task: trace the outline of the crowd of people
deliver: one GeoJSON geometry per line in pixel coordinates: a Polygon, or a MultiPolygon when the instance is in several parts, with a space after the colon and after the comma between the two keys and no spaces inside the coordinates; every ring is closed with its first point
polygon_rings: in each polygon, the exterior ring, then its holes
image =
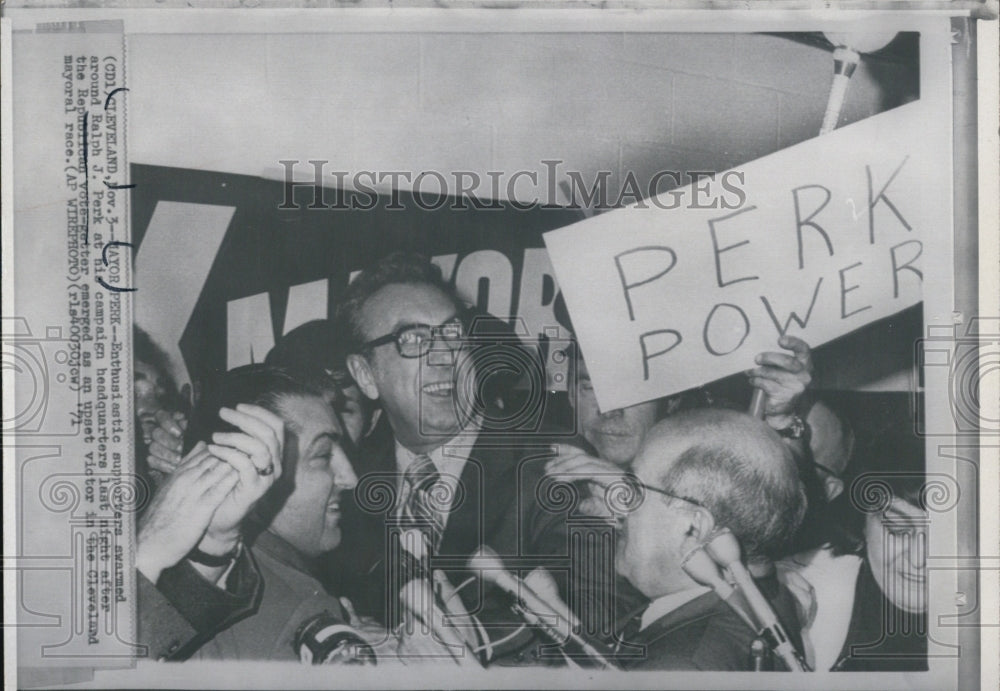
{"type": "Polygon", "coordinates": [[[511,426],[518,386],[490,386],[487,367],[470,359],[471,313],[431,262],[419,255],[395,252],[362,271],[349,285],[333,320],[312,321],[286,334],[260,364],[239,367],[198,382],[197,395],[172,385],[162,352],[137,328],[135,353],[138,474],[152,489],[138,521],[136,558],[140,641],[154,659],[256,659],[369,664],[562,665],[622,669],[735,670],[918,670],[927,668],[926,517],[923,446],[910,425],[866,426],[852,412],[812,391],[812,353],[805,341],[784,335],[735,386],[703,388],[617,410],[599,410],[581,348],[571,346],[568,406],[544,409],[536,429],[511,426]],[[860,506],[852,486],[884,479],[885,501],[860,506]],[[761,415],[750,415],[743,399],[756,389],[766,395],[761,415]]]}

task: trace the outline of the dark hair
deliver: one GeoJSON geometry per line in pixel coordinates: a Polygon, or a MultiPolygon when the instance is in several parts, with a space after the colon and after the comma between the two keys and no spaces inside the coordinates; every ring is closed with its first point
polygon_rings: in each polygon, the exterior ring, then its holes
{"type": "Polygon", "coordinates": [[[340,303],[337,314],[337,324],[343,335],[348,353],[360,353],[366,340],[363,328],[361,312],[366,301],[384,287],[397,284],[424,284],[437,288],[454,301],[458,309],[462,307],[451,286],[443,279],[440,269],[425,256],[417,253],[399,251],[387,255],[374,264],[361,271],[349,285],[340,303]]]}
{"type": "Polygon", "coordinates": [[[293,329],[280,338],[264,359],[264,364],[285,369],[292,372],[304,370],[327,375],[337,387],[344,387],[353,384],[347,369],[345,360],[347,352],[346,343],[335,323],[327,319],[317,319],[305,323],[293,329]]]}
{"type": "Polygon", "coordinates": [[[199,441],[209,442],[213,433],[220,431],[233,431],[233,427],[219,418],[218,413],[222,407],[234,408],[239,403],[252,404],[262,407],[283,418],[281,400],[290,397],[323,397],[323,391],[299,372],[293,373],[287,370],[262,364],[252,364],[233,369],[204,381],[202,394],[192,413],[185,435],[185,454],[199,441]]]}
{"type": "Polygon", "coordinates": [[[836,554],[857,553],[864,548],[864,526],[867,515],[881,514],[895,499],[900,499],[925,510],[926,457],[924,440],[916,435],[911,426],[896,426],[878,431],[868,442],[858,445],[848,470],[850,479],[835,506],[838,529],[831,541],[836,554]]]}
{"type": "Polygon", "coordinates": [[[782,557],[802,520],[806,509],[806,497],[796,475],[781,472],[745,458],[735,449],[706,443],[695,445],[683,452],[667,472],[664,482],[669,491],[695,498],[712,513],[718,525],[728,527],[738,539],[747,557],[763,556],[773,559],[782,557]]]}
{"type": "Polygon", "coordinates": [[[796,554],[817,548],[830,542],[832,535],[836,534],[835,520],[836,515],[828,498],[826,487],[817,470],[811,449],[807,446],[801,450],[793,451],[799,475],[807,500],[807,510],[789,551],[796,554]]]}
{"type": "Polygon", "coordinates": [[[151,337],[147,332],[137,325],[133,325],[133,361],[146,363],[156,370],[160,378],[160,384],[164,390],[165,396],[164,404],[174,410],[185,410],[185,404],[182,400],[170,371],[170,363],[169,358],[165,352],[151,337]]]}

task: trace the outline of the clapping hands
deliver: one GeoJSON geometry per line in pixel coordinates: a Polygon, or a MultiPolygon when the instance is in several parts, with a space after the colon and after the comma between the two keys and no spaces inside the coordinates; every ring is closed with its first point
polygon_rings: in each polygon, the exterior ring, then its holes
{"type": "Polygon", "coordinates": [[[221,408],[220,418],[238,428],[239,432],[218,432],[213,435],[211,444],[200,442],[180,461],[158,490],[140,522],[138,532],[136,566],[154,584],[163,570],[177,564],[197,545],[203,552],[219,555],[229,552],[239,544],[241,522],[253,506],[268,490],[281,475],[284,434],[283,422],[274,414],[258,406],[240,404],[235,409],[221,408]]]}

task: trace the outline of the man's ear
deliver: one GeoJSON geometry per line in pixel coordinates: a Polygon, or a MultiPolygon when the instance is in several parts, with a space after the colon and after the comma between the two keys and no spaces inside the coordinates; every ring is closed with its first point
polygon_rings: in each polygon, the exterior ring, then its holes
{"type": "Polygon", "coordinates": [[[370,364],[365,357],[359,354],[348,354],[346,361],[347,367],[362,393],[368,398],[375,401],[379,398],[379,394],[370,364]]]}
{"type": "Polygon", "coordinates": [[[842,478],[827,475],[824,480],[824,487],[826,498],[828,503],[832,501],[842,494],[844,487],[844,482],[842,478]]]}
{"type": "Polygon", "coordinates": [[[715,519],[711,512],[703,507],[694,507],[690,514],[690,520],[688,528],[687,537],[691,544],[689,545],[685,544],[686,548],[693,549],[707,541],[713,534],[716,528],[715,519]]]}

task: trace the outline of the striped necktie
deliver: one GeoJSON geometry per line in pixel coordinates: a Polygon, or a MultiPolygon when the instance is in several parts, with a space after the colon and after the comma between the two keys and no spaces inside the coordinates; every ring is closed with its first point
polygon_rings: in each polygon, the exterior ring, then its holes
{"type": "Polygon", "coordinates": [[[444,531],[444,512],[448,508],[441,505],[440,497],[449,495],[439,487],[435,493],[435,484],[442,480],[429,455],[421,454],[415,457],[404,473],[404,480],[408,486],[409,493],[403,508],[403,521],[406,526],[420,529],[428,537],[431,554],[436,553],[444,531]],[[436,502],[435,495],[439,498],[436,502]]]}

